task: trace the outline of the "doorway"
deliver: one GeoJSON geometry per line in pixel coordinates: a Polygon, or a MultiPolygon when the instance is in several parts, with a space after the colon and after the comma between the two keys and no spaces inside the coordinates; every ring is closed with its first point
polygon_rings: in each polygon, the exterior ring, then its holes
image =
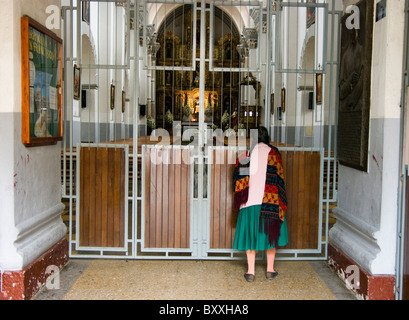
{"type": "Polygon", "coordinates": [[[236,156],[248,148],[251,131],[261,124],[270,129],[273,144],[279,148],[283,158],[289,199],[288,225],[291,230],[289,245],[278,252],[277,259],[296,260],[326,259],[331,212],[337,198],[336,125],[336,107],[341,11],[337,10],[335,0],[326,3],[282,1],[193,1],[189,0],[103,1],[77,1],[77,7],[64,7],[66,71],[76,67],[82,69],[82,89],[92,91],[92,99],[72,100],[70,96],[73,80],[69,72],[65,73],[67,110],[65,116],[66,138],[62,147],[63,189],[70,211],[70,253],[71,257],[141,259],[243,259],[243,254],[232,249],[236,222],[233,210],[231,184],[236,156]]]}

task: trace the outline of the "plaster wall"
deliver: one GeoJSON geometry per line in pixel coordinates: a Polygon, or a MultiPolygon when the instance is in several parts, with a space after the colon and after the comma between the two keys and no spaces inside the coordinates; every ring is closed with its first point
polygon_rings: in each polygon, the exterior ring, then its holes
{"type": "MultiPolygon", "coordinates": [[[[0,100],[0,132],[2,136],[0,143],[2,154],[0,158],[0,192],[2,196],[2,204],[0,208],[0,268],[6,270],[21,270],[64,237],[66,230],[60,216],[64,207],[61,203],[60,164],[60,150],[58,146],[27,148],[22,144],[21,105],[21,33],[20,20],[22,16],[28,15],[45,26],[48,15],[45,9],[51,5],[60,5],[58,0],[0,0],[0,26],[3,30],[0,34],[0,71],[0,95],[5,98],[0,100]]],[[[52,30],[59,35],[60,30],[52,30]]]]}
{"type": "MultiPolygon", "coordinates": [[[[374,23],[372,74],[372,84],[369,155],[369,167],[368,172],[361,172],[341,165],[339,175],[338,208],[334,209],[338,223],[330,232],[331,241],[365,269],[375,275],[395,273],[396,232],[399,171],[400,139],[400,105],[402,78],[404,27],[404,0],[399,0],[387,3],[387,17],[374,23]]],[[[345,7],[356,2],[350,1],[344,1],[345,7]]]]}

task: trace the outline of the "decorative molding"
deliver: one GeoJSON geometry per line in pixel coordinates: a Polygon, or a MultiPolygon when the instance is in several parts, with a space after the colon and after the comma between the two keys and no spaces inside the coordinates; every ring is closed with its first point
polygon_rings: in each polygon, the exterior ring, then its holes
{"type": "Polygon", "coordinates": [[[65,207],[63,204],[59,204],[41,214],[38,215],[16,226],[18,232],[16,241],[14,243],[18,253],[22,256],[23,262],[23,268],[39,257],[39,256],[67,234],[67,229],[62,220],[61,215],[65,207]]]}
{"type": "Polygon", "coordinates": [[[355,261],[357,261],[365,270],[370,271],[372,263],[380,252],[380,248],[377,243],[376,234],[379,230],[371,226],[365,222],[356,218],[351,214],[346,212],[340,208],[335,208],[333,211],[337,222],[334,227],[330,231],[330,236],[331,242],[341,249],[355,261]]]}

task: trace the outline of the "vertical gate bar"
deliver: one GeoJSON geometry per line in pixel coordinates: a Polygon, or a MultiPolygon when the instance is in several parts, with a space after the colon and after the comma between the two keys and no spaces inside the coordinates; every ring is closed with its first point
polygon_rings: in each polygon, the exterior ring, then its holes
{"type": "MultiPolygon", "coordinates": [[[[270,104],[273,109],[272,113],[268,116],[273,119],[272,120],[270,125],[271,129],[275,127],[276,119],[276,110],[275,105],[278,98],[278,94],[276,91],[276,79],[275,75],[277,66],[276,65],[276,58],[277,60],[275,49],[277,45],[277,11],[276,2],[274,8],[271,0],[270,7],[269,19],[270,24],[267,31],[268,31],[269,36],[272,41],[272,46],[273,47],[269,46],[271,51],[269,60],[271,67],[270,75],[271,83],[270,87],[274,96],[274,101],[270,101],[270,104]]],[[[271,137],[274,142],[275,139],[275,134],[276,130],[271,130],[271,137]]],[[[270,100],[272,97],[270,94],[270,100]]]]}
{"type": "Polygon", "coordinates": [[[323,220],[323,201],[324,203],[323,194],[323,190],[324,170],[325,152],[323,147],[320,154],[320,180],[319,178],[320,183],[319,192],[320,192],[319,199],[319,230],[318,228],[319,234],[319,238],[318,246],[319,244],[318,250],[321,250],[321,254],[322,252],[322,245],[323,243],[325,247],[324,254],[324,258],[327,259],[328,253],[328,239],[329,217],[329,204],[327,201],[326,206],[325,229],[325,239],[324,241],[322,240],[323,236],[322,232],[323,220]]]}
{"type": "MultiPolygon", "coordinates": [[[[68,107],[69,103],[68,94],[68,72],[64,72],[63,77],[64,75],[64,92],[63,96],[64,102],[64,113],[63,120],[65,121],[64,128],[65,126],[64,135],[63,149],[64,157],[63,155],[64,168],[64,184],[63,186],[64,190],[63,194],[69,198],[69,228],[68,232],[69,236],[69,243],[71,242],[72,236],[72,176],[72,166],[71,160],[72,156],[71,148],[69,149],[70,159],[69,171],[68,175],[70,178],[69,185],[67,185],[67,176],[66,168],[67,150],[68,146],[67,139],[69,137],[71,136],[71,128],[67,125],[68,117],[68,107]],[[67,129],[69,133],[68,137],[66,135],[67,129]],[[67,195],[67,187],[68,186],[69,190],[67,195]]],[[[67,15],[70,9],[68,8],[63,8],[63,29],[64,41],[65,45],[63,46],[64,64],[64,70],[71,70],[67,67],[68,65],[68,52],[66,42],[68,37],[67,34],[68,34],[67,30],[68,20],[67,15]]],[[[69,254],[71,254],[71,243],[69,246],[69,254]]],[[[71,124],[71,120],[68,123],[71,124]]]]}
{"type": "MultiPolygon", "coordinates": [[[[271,34],[271,15],[272,5],[271,0],[267,0],[267,19],[266,54],[266,86],[265,99],[266,103],[264,112],[265,112],[264,116],[265,120],[265,126],[268,130],[271,138],[272,137],[271,122],[271,113],[272,115],[271,104],[272,92],[275,92],[271,88],[271,71],[272,73],[271,66],[271,46],[268,39],[272,39],[271,34]]],[[[263,15],[263,11],[259,14],[263,15]]],[[[259,40],[259,44],[261,47],[261,43],[259,40]]],[[[262,26],[260,23],[260,30],[262,26]]]]}
{"type": "Polygon", "coordinates": [[[214,34],[212,31],[214,28],[214,5],[212,2],[210,5],[210,27],[211,31],[209,37],[209,72],[214,69],[214,63],[213,65],[214,55],[214,34]]]}
{"type": "MultiPolygon", "coordinates": [[[[67,166],[66,162],[67,156],[67,143],[66,134],[67,128],[65,120],[67,119],[67,108],[63,108],[63,130],[64,138],[62,144],[62,186],[62,198],[67,197],[67,166]]],[[[62,36],[64,40],[67,39],[66,17],[67,13],[67,8],[62,7],[62,36]]],[[[67,76],[64,72],[63,76],[64,80],[63,87],[63,106],[67,106],[68,99],[67,98],[67,76]]],[[[67,59],[66,46],[63,46],[63,68],[66,69],[67,59]]]]}
{"type": "MultiPolygon", "coordinates": [[[[67,193],[67,152],[68,144],[66,132],[69,131],[69,126],[67,129],[67,124],[66,120],[68,119],[68,87],[68,76],[67,72],[64,72],[63,77],[64,77],[63,90],[63,105],[67,107],[63,107],[63,113],[64,139],[62,143],[63,151],[62,149],[63,158],[62,156],[63,162],[63,170],[62,191],[62,196],[65,197],[70,196],[67,193]]],[[[65,42],[67,38],[67,13],[69,9],[66,7],[62,7],[62,26],[63,38],[65,42]]],[[[65,44],[63,47],[63,64],[65,71],[67,68],[67,59],[68,61],[67,52],[67,47],[65,44]]],[[[71,173],[71,167],[70,170],[71,173]]]]}
{"type": "MultiPolygon", "coordinates": [[[[281,69],[288,65],[288,51],[287,49],[289,36],[288,27],[289,29],[288,20],[288,8],[283,7],[283,8],[280,14],[281,21],[280,26],[281,28],[280,33],[281,37],[280,42],[280,47],[281,69]]],[[[279,123],[280,136],[280,142],[284,143],[287,148],[287,143],[285,134],[286,130],[285,126],[286,114],[288,113],[282,112],[281,119],[279,123]]],[[[288,74],[283,72],[280,74],[281,78],[281,83],[280,90],[287,87],[288,74]]],[[[280,104],[281,108],[284,105],[280,104]]],[[[285,93],[285,99],[287,96],[285,93]]],[[[288,101],[286,98],[286,104],[288,101]]]]}
{"type": "MultiPolygon", "coordinates": [[[[139,94],[139,90],[140,85],[139,81],[140,63],[139,28],[135,26],[140,26],[139,1],[136,0],[134,8],[134,19],[135,27],[133,32],[134,42],[134,55],[135,59],[133,59],[133,69],[134,74],[132,79],[134,85],[133,90],[134,94],[133,105],[133,145],[132,149],[133,163],[132,179],[133,183],[132,206],[132,258],[137,258],[137,235],[139,216],[141,216],[141,223],[143,222],[142,217],[142,209],[144,205],[143,189],[145,184],[143,172],[139,172],[139,143],[138,145],[139,137],[139,94]],[[138,211],[138,205],[139,201],[135,201],[135,198],[140,194],[141,194],[141,205],[138,211]],[[138,176],[141,175],[141,182],[140,186],[142,192],[140,193],[139,192],[138,176]]],[[[143,170],[143,163],[144,157],[141,158],[142,165],[141,170],[143,170]]],[[[132,33],[132,29],[130,27],[130,33],[132,33]]],[[[146,43],[145,36],[144,38],[144,43],[146,43]]],[[[131,45],[131,37],[130,39],[130,47],[131,45]]],[[[150,87],[150,83],[148,80],[148,84],[150,87]]]]}
{"type": "MultiPolygon", "coordinates": [[[[118,8],[115,3],[111,3],[112,13],[112,19],[114,23],[113,34],[113,40],[112,42],[113,44],[111,52],[113,52],[113,64],[115,67],[118,63],[118,46],[119,48],[118,42],[118,8]]],[[[112,111],[113,115],[113,141],[117,141],[117,115],[116,108],[117,108],[116,101],[116,96],[120,91],[121,93],[121,88],[119,87],[118,70],[116,70],[116,69],[112,71],[114,75],[115,94],[114,101],[116,109],[112,111]]],[[[122,49],[120,47],[119,50],[122,49]]]]}
{"type": "MultiPolygon", "coordinates": [[[[302,100],[302,96],[298,103],[299,98],[298,91],[298,87],[299,75],[298,70],[300,69],[299,60],[300,59],[299,54],[299,42],[300,38],[299,31],[299,13],[300,7],[297,6],[295,9],[296,10],[295,23],[296,40],[295,57],[295,64],[296,72],[294,81],[295,85],[294,92],[294,100],[295,98],[294,104],[295,108],[294,123],[295,129],[297,126],[297,112],[299,112],[303,117],[304,122],[303,137],[305,136],[305,114],[303,111],[302,100]],[[297,107],[300,102],[300,108],[297,107]]],[[[285,116],[286,122],[285,121],[286,130],[286,146],[288,142],[288,137],[289,117],[285,116]]],[[[292,19],[291,10],[289,10],[288,26],[292,25],[291,20],[292,19]]],[[[289,111],[289,99],[286,98],[286,105],[287,103],[286,113],[290,112],[289,111]]],[[[289,89],[289,81],[288,81],[286,91],[287,96],[290,94],[289,89]]],[[[297,0],[297,5],[299,5],[299,0],[297,0]]],[[[286,59],[290,62],[290,57],[286,59]]],[[[302,146],[304,148],[304,138],[302,146]]],[[[288,49],[287,54],[290,54],[288,49]]],[[[306,164],[304,161],[304,167],[306,164]]],[[[289,76],[287,75],[287,80],[289,76]]],[[[286,28],[289,29],[289,27],[286,28]]]]}
{"type": "MultiPolygon", "coordinates": [[[[78,174],[74,178],[73,166],[74,162],[73,159],[74,155],[73,148],[73,103],[72,99],[69,99],[70,103],[69,108],[71,112],[70,115],[70,154],[71,152],[70,161],[70,213],[71,211],[70,223],[72,226],[73,212],[73,197],[74,179],[76,179],[76,188],[75,192],[76,202],[76,209],[78,209],[78,197],[79,191],[78,174]]],[[[73,12],[74,14],[73,4],[73,0],[70,1],[71,8],[69,25],[70,27],[70,38],[69,42],[70,48],[70,54],[69,67],[66,69],[70,71],[65,73],[67,77],[72,80],[71,76],[73,71],[73,67],[72,63],[74,59],[73,56],[74,50],[73,46],[74,38],[73,40],[74,31],[74,27],[73,25],[74,21],[73,12]]],[[[79,220],[79,210],[76,210],[75,217],[77,226],[76,230],[79,230],[78,226],[79,220]]],[[[76,166],[77,172],[79,172],[79,153],[77,153],[76,160],[77,161],[76,166]]],[[[77,234],[75,240],[75,245],[78,246],[79,242],[77,234]]],[[[72,228],[70,229],[71,235],[70,240],[73,241],[72,228]]],[[[70,245],[70,254],[72,250],[72,245],[70,245]]],[[[69,81],[68,79],[67,84],[68,86],[69,81]]]]}
{"type": "Polygon", "coordinates": [[[404,57],[403,76],[402,87],[401,110],[401,132],[400,179],[398,211],[397,231],[398,235],[397,243],[396,264],[396,273],[395,298],[401,301],[404,297],[404,283],[403,279],[404,275],[405,249],[405,238],[406,234],[405,227],[407,217],[406,216],[407,179],[408,171],[406,163],[407,141],[406,135],[408,130],[407,125],[407,115],[408,91],[409,81],[408,77],[409,61],[409,52],[408,48],[409,36],[409,1],[405,0],[405,22],[404,45],[404,57]]]}
{"type": "Polygon", "coordinates": [[[199,147],[200,149],[204,146],[205,140],[204,142],[204,137],[205,125],[204,120],[205,98],[204,100],[205,94],[205,85],[206,85],[205,81],[206,59],[205,60],[206,54],[206,3],[205,1],[201,3],[200,13],[201,11],[201,20],[200,35],[201,33],[200,42],[200,81],[199,88],[200,94],[199,92],[200,97],[199,104],[199,147]]]}
{"type": "MultiPolygon", "coordinates": [[[[326,182],[326,193],[325,200],[321,196],[321,207],[325,201],[325,238],[323,242],[325,247],[324,254],[326,258],[328,254],[329,209],[330,203],[328,200],[330,196],[331,166],[331,152],[332,148],[331,147],[332,143],[331,139],[332,129],[332,109],[333,103],[332,99],[333,95],[333,68],[331,64],[329,74],[330,81],[329,94],[329,103],[328,107],[329,111],[328,122],[328,132],[327,159],[324,159],[325,156],[323,155],[322,171],[325,170],[324,165],[324,161],[327,161],[326,174],[327,181],[326,182]]],[[[322,98],[324,104],[320,111],[321,113],[321,121],[325,127],[325,119],[324,114],[326,94],[325,93],[326,83],[326,79],[327,79],[325,70],[327,62],[326,55],[328,49],[327,46],[328,35],[327,30],[324,30],[325,34],[323,37],[324,42],[323,47],[324,54],[323,59],[322,86],[322,91],[323,89],[322,98]]],[[[331,63],[333,60],[333,56],[334,40],[332,35],[331,44],[331,63]]],[[[327,22],[328,16],[328,11],[324,13],[325,19],[324,29],[326,29],[329,27],[327,22]]],[[[332,32],[336,31],[334,30],[334,18],[332,18],[332,32]]],[[[323,219],[323,212],[321,208],[320,215],[321,219],[323,219]]],[[[322,173],[321,177],[321,181],[323,181],[325,175],[322,173]]],[[[322,240],[322,237],[319,239],[322,240]]],[[[323,225],[321,222],[321,226],[323,225]]]]}
{"type": "MultiPolygon", "coordinates": [[[[403,175],[401,178],[401,182],[399,190],[399,196],[400,198],[398,203],[399,207],[399,213],[397,229],[398,231],[397,245],[396,262],[396,282],[395,297],[398,301],[403,299],[403,286],[405,254],[405,234],[406,214],[407,206],[406,208],[407,180],[407,170],[406,168],[403,175]]],[[[407,113],[403,110],[403,114],[407,113]]],[[[407,117],[403,117],[402,121],[407,117]]],[[[405,145],[402,146],[405,148],[405,145]]],[[[402,125],[406,126],[405,124],[402,125]]]]}
{"type": "MultiPolygon", "coordinates": [[[[325,228],[326,232],[325,238],[326,240],[326,248],[325,253],[327,256],[328,252],[329,226],[329,218],[330,202],[329,200],[331,196],[330,191],[330,187],[331,179],[336,177],[336,165],[333,161],[331,156],[332,150],[332,114],[334,103],[333,99],[334,87],[334,76],[333,78],[334,67],[332,63],[334,62],[334,47],[335,25],[335,19],[332,15],[332,19],[331,32],[332,32],[330,50],[331,50],[330,57],[329,80],[329,100],[328,131],[327,158],[325,161],[327,162],[326,183],[326,196],[325,200],[326,206],[326,210],[325,214],[326,224],[325,228]],[[334,165],[334,177],[331,177],[331,169],[332,161],[334,165]]],[[[333,188],[336,184],[335,178],[333,181],[333,188]]],[[[326,35],[323,39],[327,39],[326,35]]],[[[325,78],[323,72],[323,78],[327,79],[325,78]]],[[[324,83],[322,87],[324,89],[324,83]]],[[[325,51],[327,50],[325,47],[325,51]]]]}
{"type": "MultiPolygon", "coordinates": [[[[321,174],[322,184],[326,174],[326,194],[325,199],[321,196],[321,206],[325,202],[325,236],[323,243],[325,248],[324,253],[326,258],[328,254],[328,238],[330,202],[328,200],[330,196],[331,170],[331,149],[332,140],[331,142],[332,124],[332,107],[333,103],[332,99],[333,95],[333,69],[332,64],[328,73],[326,73],[326,65],[328,62],[326,58],[328,49],[327,44],[328,39],[327,36],[328,35],[327,30],[324,30],[323,41],[323,50],[322,81],[321,87],[322,89],[322,100],[323,104],[320,111],[320,118],[323,126],[325,127],[326,120],[324,111],[326,98],[326,81],[328,77],[330,78],[329,97],[328,110],[329,108],[328,125],[328,145],[325,146],[324,138],[322,141],[324,150],[326,146],[327,156],[325,159],[325,153],[323,156],[322,167],[321,171],[327,170],[321,174]],[[325,169],[324,162],[326,162],[326,167],[325,169]]],[[[328,29],[328,13],[327,10],[324,14],[324,29],[328,29]]],[[[331,62],[333,55],[333,46],[334,42],[331,38],[331,62]]],[[[320,218],[324,220],[324,213],[322,209],[320,212],[320,218]]],[[[334,32],[334,19],[332,19],[332,32],[334,32]]],[[[320,14],[315,14],[319,19],[320,14]]],[[[319,65],[314,68],[319,69],[319,65]]],[[[318,30],[316,34],[320,34],[318,30]]],[[[321,222],[321,227],[324,225],[321,222]]],[[[322,235],[320,239],[322,242],[322,235]]]]}
{"type": "MultiPolygon", "coordinates": [[[[334,160],[334,177],[333,202],[337,201],[337,186],[336,184],[337,180],[337,176],[336,172],[338,171],[337,152],[338,146],[337,147],[338,131],[338,107],[337,103],[332,102],[335,115],[334,118],[334,160]]],[[[337,40],[338,40],[336,48],[337,51],[336,60],[336,66],[335,73],[336,79],[339,79],[340,70],[341,48],[341,33],[342,27],[341,29],[342,17],[342,11],[335,11],[334,16],[336,15],[338,20],[338,24],[333,23],[334,27],[337,26],[337,40]]],[[[337,83],[334,89],[335,98],[338,102],[339,94],[339,87],[337,83]]],[[[334,9],[335,7],[335,0],[333,0],[334,9]]],[[[334,43],[333,50],[335,49],[335,45],[334,43]]],[[[332,138],[332,133],[331,136],[332,138]]]]}
{"type": "Polygon", "coordinates": [[[77,28],[77,40],[76,38],[77,43],[76,44],[77,48],[76,56],[76,60],[79,66],[82,66],[81,50],[82,36],[81,32],[82,30],[81,26],[82,16],[82,5],[81,7],[82,2],[81,0],[77,0],[77,8],[76,12],[77,12],[76,18],[77,28]]]}

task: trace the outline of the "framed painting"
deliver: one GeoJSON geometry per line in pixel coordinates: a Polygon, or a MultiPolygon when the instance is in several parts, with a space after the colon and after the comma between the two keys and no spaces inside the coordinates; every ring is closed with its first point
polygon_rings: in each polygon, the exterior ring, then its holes
{"type": "Polygon", "coordinates": [[[122,91],[122,113],[125,113],[126,109],[126,92],[124,91],[122,91]]]}
{"type": "Polygon", "coordinates": [[[271,115],[274,115],[275,111],[275,95],[273,92],[271,95],[271,102],[270,100],[271,106],[271,115]]]}
{"type": "MultiPolygon", "coordinates": [[[[316,14],[316,8],[314,7],[307,7],[307,29],[310,27],[314,24],[315,24],[316,14]]],[[[310,4],[315,4],[316,2],[316,0],[307,0],[307,3],[310,4]]]]}
{"type": "Polygon", "coordinates": [[[322,103],[322,92],[323,78],[323,74],[316,74],[316,103],[317,105],[321,105],[322,103]]]}
{"type": "Polygon", "coordinates": [[[365,172],[368,171],[370,119],[371,103],[372,62],[373,44],[374,6],[374,1],[368,0],[362,0],[355,4],[359,7],[360,29],[351,29],[347,27],[347,20],[350,14],[345,14],[342,19],[341,53],[339,83],[338,136],[338,159],[341,165],[365,172]]]}
{"type": "Polygon", "coordinates": [[[82,2],[82,21],[83,21],[89,25],[90,23],[90,3],[89,1],[86,1],[82,2]]]}
{"type": "Polygon", "coordinates": [[[52,32],[28,16],[23,16],[21,20],[22,82],[22,143],[28,147],[47,145],[52,145],[63,139],[63,55],[62,40],[52,32]]]}
{"type": "Polygon", "coordinates": [[[115,109],[115,85],[112,84],[111,86],[110,93],[110,109],[113,110],[115,109]]]}
{"type": "Polygon", "coordinates": [[[74,76],[73,74],[74,79],[73,94],[73,98],[76,100],[80,100],[81,94],[81,70],[76,64],[74,67],[74,76]]]}
{"type": "Polygon", "coordinates": [[[284,87],[281,92],[281,112],[284,113],[286,112],[286,90],[284,87]]]}

